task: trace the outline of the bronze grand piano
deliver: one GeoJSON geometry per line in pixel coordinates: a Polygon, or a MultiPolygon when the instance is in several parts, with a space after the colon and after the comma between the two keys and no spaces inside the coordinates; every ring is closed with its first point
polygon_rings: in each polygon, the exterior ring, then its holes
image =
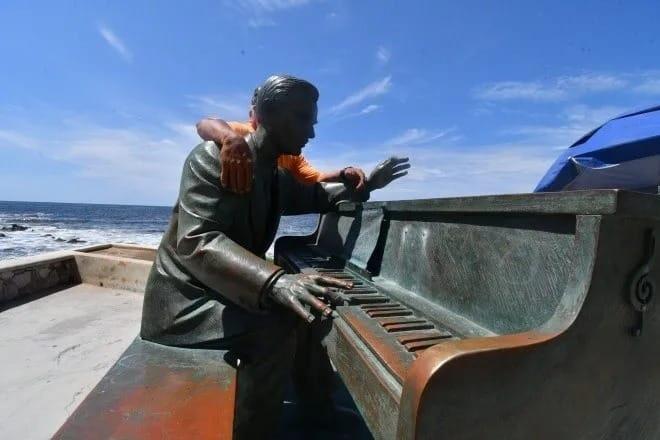
{"type": "Polygon", "coordinates": [[[327,344],[330,356],[375,437],[385,439],[656,439],[660,438],[660,311],[656,308],[658,273],[656,238],[660,238],[660,198],[654,195],[605,190],[556,193],[346,204],[337,212],[322,216],[316,232],[312,236],[279,238],[275,250],[277,262],[292,271],[314,271],[355,281],[349,304],[340,308],[327,344]]]}

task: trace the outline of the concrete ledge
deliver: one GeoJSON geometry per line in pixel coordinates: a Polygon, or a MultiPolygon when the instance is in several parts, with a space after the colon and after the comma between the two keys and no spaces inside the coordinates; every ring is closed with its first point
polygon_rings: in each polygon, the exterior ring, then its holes
{"type": "Polygon", "coordinates": [[[70,253],[66,255],[59,255],[54,258],[31,259],[27,261],[23,261],[14,266],[10,266],[0,269],[0,305],[26,296],[38,294],[51,289],[56,290],[60,288],[69,287],[80,282],[75,260],[70,253]]]}
{"type": "Polygon", "coordinates": [[[103,287],[125,290],[142,293],[156,252],[156,247],[115,244],[103,244],[71,250],[53,252],[15,259],[0,263],[0,304],[29,295],[41,294],[45,291],[68,287],[82,282],[103,287]]]}
{"type": "Polygon", "coordinates": [[[93,254],[78,252],[74,252],[74,256],[81,282],[108,288],[126,290],[136,292],[143,293],[145,288],[149,272],[153,263],[150,261],[99,254],[93,254]]]}

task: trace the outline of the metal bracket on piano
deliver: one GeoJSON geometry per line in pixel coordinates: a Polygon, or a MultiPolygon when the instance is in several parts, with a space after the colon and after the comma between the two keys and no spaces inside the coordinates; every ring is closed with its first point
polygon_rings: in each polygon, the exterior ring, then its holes
{"type": "Polygon", "coordinates": [[[636,337],[641,336],[643,325],[643,321],[644,313],[648,311],[654,297],[656,288],[656,281],[650,272],[655,265],[656,247],[656,230],[649,230],[647,233],[647,250],[644,258],[644,262],[637,270],[633,278],[630,290],[630,298],[631,304],[637,315],[637,322],[631,330],[631,334],[636,337]]]}

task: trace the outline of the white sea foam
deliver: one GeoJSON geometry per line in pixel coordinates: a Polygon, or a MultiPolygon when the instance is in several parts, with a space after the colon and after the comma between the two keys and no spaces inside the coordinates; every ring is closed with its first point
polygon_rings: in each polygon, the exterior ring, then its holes
{"type": "Polygon", "coordinates": [[[31,226],[24,224],[29,229],[25,231],[3,231],[6,237],[0,238],[0,259],[3,259],[59,250],[63,250],[105,243],[115,243],[136,244],[156,246],[160,242],[163,232],[140,232],[117,228],[100,229],[96,228],[64,229],[53,226],[31,226]],[[67,242],[71,240],[78,240],[72,244],[67,242]]]}
{"type": "MultiPolygon", "coordinates": [[[[20,213],[0,213],[0,226],[7,227],[14,223],[29,228],[24,231],[0,231],[6,236],[0,238],[0,260],[53,251],[77,248],[106,243],[119,243],[158,246],[166,226],[162,220],[150,224],[142,218],[128,218],[116,223],[103,224],[103,219],[93,218],[77,218],[40,212],[20,213]],[[67,242],[74,239],[78,241],[73,243],[67,242]],[[90,228],[84,228],[87,223],[90,228]]],[[[308,234],[312,232],[316,223],[316,216],[283,217],[277,236],[308,234]]],[[[272,259],[274,249],[272,245],[266,255],[272,259]]]]}

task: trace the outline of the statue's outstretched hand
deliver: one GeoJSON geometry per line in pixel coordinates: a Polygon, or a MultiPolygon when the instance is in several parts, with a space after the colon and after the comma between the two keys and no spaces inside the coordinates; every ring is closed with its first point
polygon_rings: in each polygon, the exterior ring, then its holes
{"type": "Polygon", "coordinates": [[[409,160],[408,158],[390,157],[376,166],[370,175],[367,181],[367,188],[371,191],[385,187],[394,180],[395,180],[408,174],[406,170],[410,168],[409,160]]]}
{"type": "Polygon", "coordinates": [[[333,313],[330,304],[339,305],[347,302],[347,298],[336,289],[349,289],[353,287],[352,283],[330,277],[308,274],[286,274],[278,278],[271,289],[269,296],[273,301],[290,309],[308,322],[312,322],[316,318],[303,306],[306,304],[319,311],[324,316],[329,316],[333,313]]]}
{"type": "Polygon", "coordinates": [[[225,139],[222,145],[220,156],[222,169],[221,174],[221,185],[230,191],[240,194],[248,193],[251,189],[252,181],[252,155],[248,145],[244,138],[239,136],[233,136],[233,137],[225,139]]]}

